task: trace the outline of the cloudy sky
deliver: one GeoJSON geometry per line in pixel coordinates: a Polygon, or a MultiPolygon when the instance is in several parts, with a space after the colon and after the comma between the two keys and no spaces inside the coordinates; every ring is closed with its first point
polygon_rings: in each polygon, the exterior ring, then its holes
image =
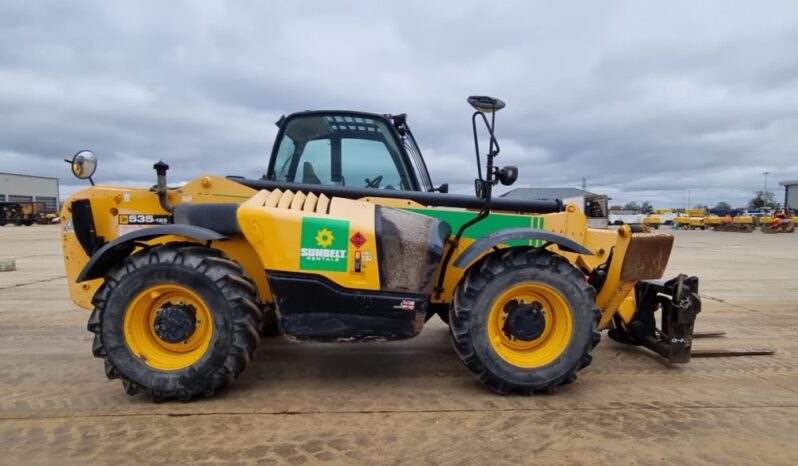
{"type": "Polygon", "coordinates": [[[160,158],[170,163],[173,182],[206,173],[260,176],[265,170],[279,115],[299,110],[340,108],[385,113],[407,113],[436,183],[448,182],[458,191],[469,190],[475,173],[466,95],[489,94],[505,99],[508,107],[498,115],[497,132],[503,145],[499,163],[520,166],[519,186],[579,187],[584,176],[589,190],[610,194],[615,203],[650,201],[657,207],[684,206],[689,190],[692,203],[743,205],[764,183],[763,171],[770,171],[769,188],[783,197],[775,182],[798,177],[798,5],[794,2],[747,2],[745,8],[726,1],[476,2],[461,0],[444,2],[154,1],[118,2],[3,0],[0,11],[0,170],[60,177],[64,194],[79,188],[62,159],[85,147],[99,155],[98,183],[153,184],[152,164],[160,158]]]}

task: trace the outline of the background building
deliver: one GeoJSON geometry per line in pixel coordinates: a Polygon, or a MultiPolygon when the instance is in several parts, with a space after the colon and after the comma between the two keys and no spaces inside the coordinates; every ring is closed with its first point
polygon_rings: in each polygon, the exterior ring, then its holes
{"type": "Polygon", "coordinates": [[[45,204],[46,213],[57,213],[59,210],[59,187],[57,178],[34,176],[18,174],[4,173],[0,172],[0,202],[36,202],[45,204]]]}
{"type": "Polygon", "coordinates": [[[791,181],[783,181],[779,183],[781,185],[785,187],[785,194],[784,207],[790,209],[794,211],[798,211],[798,180],[793,180],[791,181]]]}
{"type": "Polygon", "coordinates": [[[589,226],[593,228],[607,228],[608,222],[608,196],[592,193],[581,189],[573,188],[517,188],[502,195],[502,197],[514,198],[527,200],[548,199],[561,199],[564,204],[574,204],[589,218],[589,226]]]}

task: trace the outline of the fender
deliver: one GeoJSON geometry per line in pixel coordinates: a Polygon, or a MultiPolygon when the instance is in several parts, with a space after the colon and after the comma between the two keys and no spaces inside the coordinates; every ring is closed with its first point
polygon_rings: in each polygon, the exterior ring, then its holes
{"type": "Polygon", "coordinates": [[[520,227],[522,228],[510,228],[499,230],[488,235],[484,236],[472,244],[457,257],[454,266],[458,268],[463,268],[469,265],[483,253],[488,250],[500,244],[516,240],[541,240],[555,244],[561,249],[567,251],[585,255],[594,255],[591,251],[581,244],[565,236],[545,230],[520,227]]]}
{"type": "Polygon", "coordinates": [[[95,253],[91,257],[75,281],[80,282],[100,278],[106,274],[111,267],[132,253],[137,246],[137,241],[145,241],[162,236],[177,235],[202,241],[225,240],[226,236],[213,230],[197,226],[180,224],[171,224],[144,228],[121,236],[106,244],[95,253]]]}

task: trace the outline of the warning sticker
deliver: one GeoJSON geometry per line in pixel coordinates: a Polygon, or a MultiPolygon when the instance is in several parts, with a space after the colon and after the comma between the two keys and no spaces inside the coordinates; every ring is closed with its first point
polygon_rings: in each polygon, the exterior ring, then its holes
{"type": "Polygon", "coordinates": [[[366,237],[359,232],[357,232],[350,238],[350,242],[358,249],[362,247],[366,242],[367,241],[366,237]]]}

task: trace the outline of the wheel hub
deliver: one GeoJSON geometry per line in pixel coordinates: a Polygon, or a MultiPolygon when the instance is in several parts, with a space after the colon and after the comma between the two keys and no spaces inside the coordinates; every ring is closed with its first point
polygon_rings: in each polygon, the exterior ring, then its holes
{"type": "Polygon", "coordinates": [[[543,333],[545,329],[545,317],[543,311],[543,307],[540,302],[536,301],[529,303],[520,303],[517,301],[511,301],[505,306],[506,318],[502,330],[504,334],[507,338],[525,341],[532,341],[540,337],[543,333]]]}
{"type": "Polygon", "coordinates": [[[196,309],[191,305],[180,303],[174,304],[167,302],[157,311],[154,323],[155,334],[162,340],[168,343],[174,343],[185,342],[194,332],[197,326],[196,309]]]}

